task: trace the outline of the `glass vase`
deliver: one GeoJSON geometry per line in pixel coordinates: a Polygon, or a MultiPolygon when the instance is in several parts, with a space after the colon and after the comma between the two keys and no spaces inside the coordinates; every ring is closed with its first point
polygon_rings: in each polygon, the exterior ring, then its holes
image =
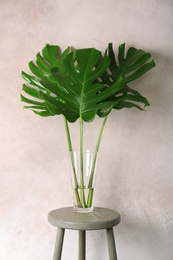
{"type": "Polygon", "coordinates": [[[94,194],[96,181],[96,170],[97,156],[97,152],[95,152],[91,150],[86,150],[82,151],[74,151],[70,152],[71,177],[71,181],[73,192],[73,209],[75,212],[82,213],[88,213],[93,211],[94,210],[93,203],[94,194]]]}

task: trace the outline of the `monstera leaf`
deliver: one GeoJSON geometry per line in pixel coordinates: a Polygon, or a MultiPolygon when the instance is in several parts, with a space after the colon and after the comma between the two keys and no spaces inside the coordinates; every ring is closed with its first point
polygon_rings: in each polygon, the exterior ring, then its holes
{"type": "Polygon", "coordinates": [[[128,87],[127,84],[139,77],[155,66],[154,61],[148,61],[152,56],[148,53],[130,47],[125,58],[125,44],[120,45],[118,57],[119,66],[115,59],[115,55],[113,51],[112,44],[109,44],[108,49],[104,55],[98,50],[94,48],[82,49],[71,51],[69,47],[60,55],[59,46],[46,45],[42,51],[42,56],[39,52],[36,57],[36,64],[30,61],[29,67],[33,75],[22,72],[22,76],[30,85],[23,84],[23,91],[31,98],[21,95],[21,100],[29,105],[24,107],[33,110],[33,112],[42,116],[64,115],[69,122],[74,122],[79,118],[87,122],[93,121],[96,115],[103,117],[107,116],[110,112],[112,108],[119,109],[126,107],[135,107],[142,109],[137,103],[143,103],[145,107],[150,103],[138,92],[128,87]]]}
{"type": "Polygon", "coordinates": [[[34,75],[30,75],[22,71],[22,76],[29,84],[30,85],[23,84],[23,90],[30,98],[24,97],[26,96],[21,95],[21,101],[22,101],[29,104],[29,106],[24,106],[24,108],[26,108],[30,109],[35,113],[40,115],[41,116],[51,116],[55,115],[47,108],[47,103],[45,99],[45,97],[50,98],[54,95],[52,90],[47,89],[44,85],[41,84],[41,79],[49,77],[50,81],[51,79],[51,74],[50,72],[52,68],[57,67],[61,72],[61,73],[65,74],[65,69],[63,66],[63,61],[65,57],[66,57],[70,50],[70,48],[68,48],[61,54],[60,55],[60,50],[58,46],[55,46],[47,44],[43,49],[42,52],[42,57],[40,53],[38,53],[36,57],[36,64],[32,61],[28,64],[31,71],[34,75]]]}
{"type": "Polygon", "coordinates": [[[118,56],[118,62],[116,61],[115,54],[112,47],[112,43],[109,43],[106,53],[110,58],[111,61],[108,69],[101,78],[103,82],[109,85],[116,81],[123,76],[124,87],[119,91],[110,97],[108,100],[114,102],[118,100],[120,101],[112,107],[116,109],[121,109],[125,107],[129,108],[134,107],[143,110],[137,103],[143,103],[145,107],[149,105],[148,100],[144,97],[137,91],[127,86],[128,83],[138,78],[154,67],[155,67],[155,62],[151,58],[151,54],[144,51],[140,49],[139,50],[133,47],[129,48],[125,56],[125,44],[121,44],[119,47],[118,56]]]}

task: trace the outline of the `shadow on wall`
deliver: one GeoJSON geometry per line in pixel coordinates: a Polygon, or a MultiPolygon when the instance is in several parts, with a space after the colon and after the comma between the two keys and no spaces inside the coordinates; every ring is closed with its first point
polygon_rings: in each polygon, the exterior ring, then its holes
{"type": "Polygon", "coordinates": [[[156,64],[156,66],[152,71],[147,74],[147,76],[145,75],[140,79],[136,82],[139,84],[139,90],[140,90],[145,93],[150,103],[150,107],[147,109],[150,110],[154,106],[157,110],[157,114],[154,116],[158,116],[161,111],[166,105],[171,107],[172,106],[173,106],[172,100],[173,96],[173,62],[172,63],[173,58],[169,55],[166,56],[162,53],[153,53],[152,51],[152,54],[156,64]]]}

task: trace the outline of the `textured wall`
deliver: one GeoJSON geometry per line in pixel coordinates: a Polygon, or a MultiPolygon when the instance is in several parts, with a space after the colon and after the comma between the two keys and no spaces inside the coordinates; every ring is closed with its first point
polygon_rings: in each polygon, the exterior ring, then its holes
{"type": "MultiPolygon", "coordinates": [[[[42,118],[29,111],[23,110],[19,97],[23,81],[20,75],[22,69],[28,71],[27,64],[46,43],[57,44],[64,48],[68,45],[79,47],[94,47],[104,50],[109,42],[114,42],[115,49],[121,43],[126,42],[128,46],[132,45],[145,50],[151,52],[158,66],[132,85],[150,100],[151,105],[145,113],[134,109],[112,112],[105,129],[100,152],[100,163],[98,167],[98,179],[95,203],[99,206],[105,206],[119,211],[122,216],[122,222],[115,230],[119,260],[173,260],[173,254],[173,117],[173,4],[172,0],[122,0],[30,0],[0,0],[0,148],[0,260],[17,260],[47,260],[52,258],[56,230],[47,222],[47,213],[54,208],[71,205],[71,198],[67,157],[67,147],[62,117],[42,118]]],[[[99,233],[89,232],[87,238],[88,260],[107,260],[107,248],[104,231],[99,233]]],[[[77,233],[68,230],[65,241],[64,260],[76,259],[77,249],[77,233]]],[[[88,147],[92,146],[100,123],[98,118],[95,123],[86,127],[86,138],[88,138],[88,147]],[[90,136],[92,126],[93,136],[90,136]]],[[[77,141],[77,124],[72,129],[75,143],[77,141]]]]}

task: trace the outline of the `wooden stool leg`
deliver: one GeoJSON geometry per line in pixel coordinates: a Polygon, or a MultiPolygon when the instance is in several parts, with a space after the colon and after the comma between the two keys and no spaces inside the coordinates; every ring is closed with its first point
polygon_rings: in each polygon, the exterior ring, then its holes
{"type": "Polygon", "coordinates": [[[78,259],[81,260],[85,260],[86,250],[86,244],[85,246],[86,242],[86,231],[80,230],[79,231],[79,244],[78,255],[78,259]]]}
{"type": "Polygon", "coordinates": [[[62,252],[63,242],[65,229],[59,228],[58,228],[56,240],[54,252],[53,260],[61,260],[61,256],[62,252]]]}
{"type": "Polygon", "coordinates": [[[109,259],[112,260],[117,260],[117,256],[116,252],[115,241],[114,237],[113,228],[109,228],[108,230],[107,228],[107,239],[108,243],[109,259]]]}

